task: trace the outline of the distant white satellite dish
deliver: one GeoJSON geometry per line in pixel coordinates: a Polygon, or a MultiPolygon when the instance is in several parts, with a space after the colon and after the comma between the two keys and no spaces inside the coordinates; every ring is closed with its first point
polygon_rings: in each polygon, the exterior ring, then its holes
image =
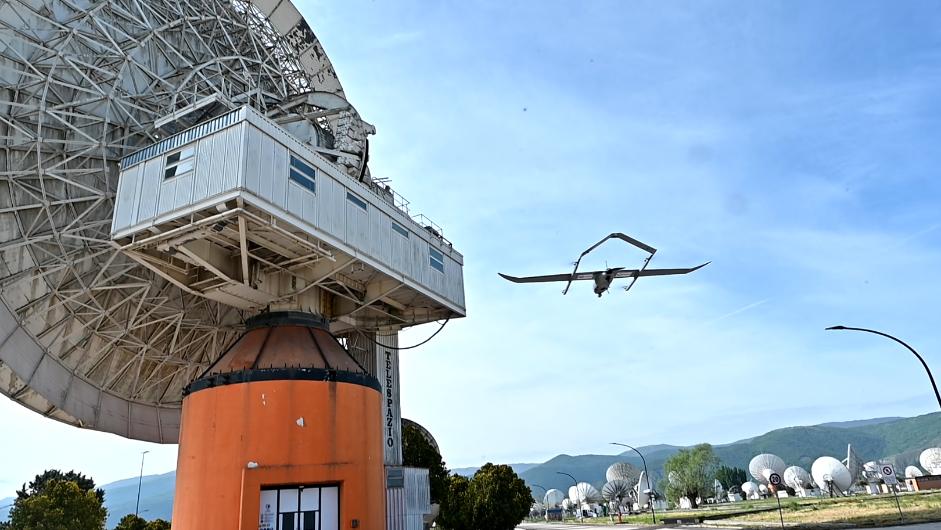
{"type": "Polygon", "coordinates": [[[561,504],[565,498],[565,494],[561,491],[557,489],[549,489],[544,496],[543,500],[545,505],[551,508],[558,508],[561,504]]]}
{"type": "Polygon", "coordinates": [[[752,499],[758,496],[759,488],[758,484],[750,481],[745,483],[741,487],[742,491],[748,499],[752,499]]]}
{"type": "Polygon", "coordinates": [[[820,488],[826,490],[828,482],[832,482],[833,486],[841,492],[848,490],[852,485],[852,475],[846,466],[836,458],[825,456],[814,461],[811,470],[811,474],[815,482],[820,488]]]}
{"type": "Polygon", "coordinates": [[[595,487],[588,483],[584,482],[580,482],[577,486],[577,495],[575,499],[579,500],[583,503],[596,503],[602,500],[601,494],[595,487]]]}
{"type": "Polygon", "coordinates": [[[906,478],[915,478],[925,476],[921,469],[913,465],[909,465],[911,466],[907,466],[904,473],[906,478]]]}
{"type": "Polygon", "coordinates": [[[919,460],[922,468],[932,475],[941,474],[941,448],[936,447],[932,448],[928,448],[921,453],[919,460]]]}
{"type": "Polygon", "coordinates": [[[624,480],[615,479],[607,482],[602,488],[601,493],[603,500],[610,502],[615,502],[619,504],[623,504],[627,502],[633,492],[632,484],[624,480]]]}
{"type": "Polygon", "coordinates": [[[653,485],[648,485],[646,473],[642,471],[638,480],[637,489],[637,504],[641,507],[645,506],[650,500],[650,495],[649,491],[653,485]]]}
{"type": "Polygon", "coordinates": [[[786,466],[785,462],[778,456],[766,453],[755,456],[749,463],[749,472],[753,479],[757,481],[759,484],[768,485],[768,477],[773,473],[780,475],[784,473],[786,466]]]}
{"type": "Polygon", "coordinates": [[[622,480],[630,482],[634,482],[639,475],[639,471],[633,466],[624,462],[617,462],[608,467],[605,474],[607,483],[616,480],[622,480]]]}
{"type": "Polygon", "coordinates": [[[810,487],[812,482],[812,476],[804,468],[797,466],[790,466],[784,470],[783,477],[785,484],[793,489],[802,489],[810,487]]]}

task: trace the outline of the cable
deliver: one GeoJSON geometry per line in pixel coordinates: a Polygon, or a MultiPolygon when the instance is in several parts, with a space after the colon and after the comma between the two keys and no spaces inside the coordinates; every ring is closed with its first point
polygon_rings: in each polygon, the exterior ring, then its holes
{"type": "MultiPolygon", "coordinates": [[[[433,334],[423,341],[415,345],[404,347],[393,347],[378,342],[361,330],[357,330],[361,335],[371,342],[382,347],[394,350],[407,350],[419,347],[427,343],[443,330],[450,320],[449,316],[433,334]]],[[[384,335],[388,337],[393,335],[384,335]]]]}

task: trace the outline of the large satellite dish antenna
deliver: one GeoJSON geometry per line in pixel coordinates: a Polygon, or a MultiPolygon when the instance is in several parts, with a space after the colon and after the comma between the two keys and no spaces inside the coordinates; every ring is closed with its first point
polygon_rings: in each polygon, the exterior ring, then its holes
{"type": "Polygon", "coordinates": [[[823,456],[814,461],[811,468],[811,474],[815,482],[822,490],[834,493],[841,494],[849,489],[852,485],[852,476],[850,472],[844,464],[835,458],[827,456],[823,456]]]}
{"type": "Polygon", "coordinates": [[[621,510],[622,506],[630,504],[630,500],[634,492],[631,483],[626,480],[620,479],[616,479],[606,482],[602,488],[601,493],[602,498],[616,509],[620,522],[622,514],[621,510]]]}
{"type": "Polygon", "coordinates": [[[620,479],[617,479],[606,482],[601,491],[601,495],[602,499],[608,502],[614,502],[621,505],[630,498],[633,491],[633,486],[625,480],[620,479]]]}
{"type": "Polygon", "coordinates": [[[811,487],[813,478],[804,468],[797,466],[791,466],[784,469],[783,478],[786,485],[796,490],[801,490],[811,487]]]}
{"type": "Polygon", "coordinates": [[[916,478],[924,476],[924,474],[921,469],[913,465],[911,465],[906,467],[904,472],[905,478],[916,478]]]}
{"type": "Polygon", "coordinates": [[[605,475],[607,483],[616,480],[621,480],[631,482],[636,482],[637,478],[639,478],[641,471],[628,463],[622,462],[616,462],[607,468],[605,475]]]}
{"type": "Polygon", "coordinates": [[[562,503],[565,499],[565,494],[557,489],[549,489],[544,496],[544,503],[546,507],[553,508],[558,508],[562,503]]]}
{"type": "Polygon", "coordinates": [[[759,490],[759,485],[752,481],[744,482],[741,487],[742,491],[745,495],[746,499],[754,499],[758,498],[759,490]]]}
{"type": "MultiPolygon", "coordinates": [[[[375,132],[348,101],[332,65],[311,28],[290,0],[117,1],[0,0],[2,83],[0,126],[6,142],[0,157],[0,393],[41,414],[69,424],[151,442],[178,443],[183,396],[197,377],[214,384],[252,381],[258,370],[284,368],[283,377],[298,378],[288,365],[301,358],[285,352],[302,349],[315,356],[324,381],[334,381],[337,366],[357,367],[342,377],[370,386],[375,381],[398,402],[398,359],[390,360],[390,373],[379,377],[378,348],[397,356],[399,329],[465,315],[461,257],[444,237],[442,228],[408,210],[407,203],[369,174],[367,136],[375,132]],[[251,355],[255,365],[233,357],[215,365],[238,339],[247,337],[246,321],[270,327],[261,317],[278,313],[283,328],[278,344],[243,344],[232,353],[251,355]],[[234,376],[210,371],[224,365],[234,376]],[[294,319],[292,311],[318,317],[294,319]]],[[[385,463],[395,463],[400,434],[396,408],[387,447],[376,425],[375,443],[389,448],[385,463]]]]}
{"type": "Polygon", "coordinates": [[[749,472],[753,479],[761,485],[768,485],[769,481],[769,477],[773,472],[782,476],[786,468],[785,462],[778,456],[766,453],[753,457],[749,464],[749,472]]]}
{"type": "Polygon", "coordinates": [[[646,475],[644,471],[641,471],[637,483],[635,487],[637,491],[637,503],[639,508],[643,508],[651,499],[653,492],[649,487],[646,475]]]}
{"type": "Polygon", "coordinates": [[[919,462],[922,468],[932,475],[936,475],[941,474],[941,448],[933,447],[924,450],[919,457],[919,462]]]}
{"type": "Polygon", "coordinates": [[[595,487],[588,483],[584,482],[580,482],[575,486],[570,487],[569,492],[569,496],[573,501],[588,504],[596,503],[602,500],[601,494],[595,487]]]}

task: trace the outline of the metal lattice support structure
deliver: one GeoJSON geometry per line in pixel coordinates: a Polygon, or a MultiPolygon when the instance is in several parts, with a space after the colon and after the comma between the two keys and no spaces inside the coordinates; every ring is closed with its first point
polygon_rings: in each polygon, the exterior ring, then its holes
{"type": "Polygon", "coordinates": [[[4,138],[0,164],[0,392],[42,414],[71,424],[157,442],[176,442],[182,388],[235,338],[244,316],[235,309],[177,289],[168,281],[119,252],[109,237],[120,158],[202,118],[214,108],[249,104],[280,124],[302,122],[330,144],[334,162],[354,178],[369,179],[365,163],[366,135],[373,131],[346,101],[335,71],[308,25],[289,1],[195,0],[0,0],[0,134],[4,138]]]}

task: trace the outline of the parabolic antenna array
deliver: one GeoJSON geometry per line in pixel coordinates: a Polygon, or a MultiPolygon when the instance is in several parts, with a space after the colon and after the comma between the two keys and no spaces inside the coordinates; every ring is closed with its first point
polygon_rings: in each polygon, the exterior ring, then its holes
{"type": "Polygon", "coordinates": [[[463,258],[444,237],[442,228],[409,211],[408,203],[369,173],[367,135],[375,132],[346,99],[334,69],[307,22],[289,0],[1,0],[0,4],[1,124],[5,145],[0,157],[0,392],[31,409],[68,424],[153,442],[180,443],[174,529],[284,528],[302,519],[321,528],[382,528],[405,510],[402,489],[410,481],[401,466],[397,333],[401,328],[464,316],[463,258]]]}

